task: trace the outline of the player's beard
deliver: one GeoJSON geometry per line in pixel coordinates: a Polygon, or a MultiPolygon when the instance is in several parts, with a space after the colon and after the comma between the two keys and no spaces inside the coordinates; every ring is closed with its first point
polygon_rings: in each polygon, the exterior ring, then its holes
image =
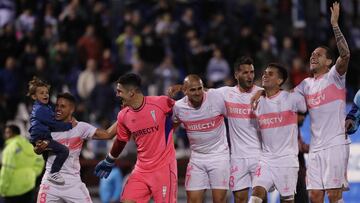
{"type": "Polygon", "coordinates": [[[251,82],[244,80],[238,80],[238,86],[247,91],[247,90],[251,89],[251,88],[253,85],[254,84],[252,80],[251,82]]]}

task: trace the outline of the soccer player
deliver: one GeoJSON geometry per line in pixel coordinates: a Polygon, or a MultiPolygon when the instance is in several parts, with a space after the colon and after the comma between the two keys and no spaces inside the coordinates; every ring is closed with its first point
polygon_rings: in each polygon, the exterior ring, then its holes
{"type": "Polygon", "coordinates": [[[190,144],[191,154],[186,173],[185,184],[187,195],[187,202],[194,203],[199,203],[203,202],[204,193],[206,189],[212,189],[213,203],[222,203],[226,202],[226,194],[229,187],[230,165],[230,158],[229,149],[226,136],[226,129],[224,121],[225,108],[222,95],[214,89],[210,89],[205,92],[202,81],[198,75],[189,75],[184,79],[183,86],[183,91],[186,96],[177,101],[173,109],[173,118],[175,123],[180,123],[185,127],[190,144]]]}
{"type": "Polygon", "coordinates": [[[260,98],[257,108],[255,111],[261,133],[262,147],[262,152],[258,166],[256,170],[253,186],[253,192],[249,202],[252,203],[260,203],[264,200],[269,189],[274,186],[279,191],[281,202],[294,202],[299,165],[298,158],[298,137],[297,112],[306,112],[306,105],[304,97],[297,93],[289,93],[280,89],[281,85],[287,80],[287,71],[281,64],[271,63],[267,67],[262,77],[262,85],[265,91],[265,96],[260,98]]]}
{"type": "Polygon", "coordinates": [[[177,165],[175,157],[175,152],[172,135],[173,131],[171,114],[175,101],[166,96],[144,96],[141,90],[141,80],[139,76],[135,74],[130,73],[122,76],[118,79],[116,88],[117,96],[121,98],[124,108],[118,113],[117,122],[117,136],[110,151],[105,160],[99,162],[95,169],[95,174],[101,178],[106,178],[111,171],[116,159],[120,154],[131,137],[136,141],[138,155],[135,167],[125,185],[121,200],[124,203],[135,202],[140,203],[149,201],[152,195],[155,202],[161,202],[172,203],[177,201],[177,165]]]}
{"type": "MultiPolygon", "coordinates": [[[[69,155],[59,173],[61,174],[65,181],[65,185],[59,185],[49,181],[46,177],[49,174],[54,163],[55,155],[49,154],[46,165],[46,169],[40,187],[37,200],[38,203],[57,202],[67,202],[88,203],[92,202],[88,191],[85,185],[81,180],[80,175],[80,167],[79,158],[84,140],[91,139],[110,139],[115,136],[116,130],[116,126],[115,124],[106,131],[104,130],[98,129],[88,123],[82,122],[78,122],[76,126],[69,131],[59,132],[51,132],[53,139],[69,148],[69,155]]],[[[67,122],[74,120],[72,115],[75,110],[75,98],[69,93],[65,93],[57,95],[56,110],[55,108],[56,113],[55,118],[60,121],[67,122]]],[[[46,142],[38,143],[39,150],[44,150],[47,146],[46,142]]]]}
{"type": "Polygon", "coordinates": [[[311,138],[307,174],[307,188],[309,191],[311,202],[316,203],[324,202],[324,196],[326,192],[330,202],[343,202],[342,197],[342,192],[345,185],[346,187],[346,177],[345,179],[347,157],[346,152],[345,119],[345,97],[346,93],[345,84],[346,73],[350,57],[350,52],[346,41],[338,25],[338,21],[340,10],[339,2],[335,2],[330,9],[331,11],[331,23],[340,56],[337,59],[335,65],[332,66],[333,62],[329,48],[322,46],[316,48],[312,53],[310,60],[310,67],[313,77],[307,78],[294,89],[305,96],[311,120],[311,138]]]}
{"type": "Polygon", "coordinates": [[[228,120],[229,134],[231,149],[231,171],[229,184],[234,196],[235,203],[246,203],[248,200],[248,190],[252,185],[252,181],[254,178],[256,166],[257,166],[261,152],[261,146],[259,138],[260,135],[256,119],[250,104],[251,97],[263,88],[254,85],[254,71],[253,60],[248,57],[242,57],[234,64],[234,76],[237,81],[237,85],[232,87],[223,87],[218,89],[223,95],[223,99],[225,103],[226,111],[226,116],[228,120]]]}

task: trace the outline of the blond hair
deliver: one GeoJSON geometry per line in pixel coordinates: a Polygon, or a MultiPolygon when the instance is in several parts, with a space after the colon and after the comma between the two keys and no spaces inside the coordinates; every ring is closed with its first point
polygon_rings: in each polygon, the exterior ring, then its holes
{"type": "Polygon", "coordinates": [[[32,80],[30,82],[29,80],[28,87],[28,91],[27,96],[30,96],[35,95],[36,91],[37,88],[40,87],[47,87],[45,88],[50,89],[51,86],[45,82],[41,80],[35,76],[34,76],[32,80]]]}

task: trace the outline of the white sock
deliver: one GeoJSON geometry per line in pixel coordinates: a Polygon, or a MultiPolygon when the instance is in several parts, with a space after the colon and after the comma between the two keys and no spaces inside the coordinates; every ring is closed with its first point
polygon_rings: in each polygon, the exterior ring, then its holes
{"type": "Polygon", "coordinates": [[[251,196],[248,203],[261,203],[264,201],[260,198],[255,196],[251,196]]]}
{"type": "Polygon", "coordinates": [[[345,203],[343,199],[340,199],[336,202],[339,203],[345,203]]]}

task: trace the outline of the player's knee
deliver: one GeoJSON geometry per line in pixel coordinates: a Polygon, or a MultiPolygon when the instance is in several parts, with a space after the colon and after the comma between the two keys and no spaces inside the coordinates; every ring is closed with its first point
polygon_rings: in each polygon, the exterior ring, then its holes
{"type": "Polygon", "coordinates": [[[235,203],[247,203],[248,199],[248,189],[240,191],[237,191],[233,193],[234,197],[235,203]]]}
{"type": "Polygon", "coordinates": [[[294,195],[290,195],[288,196],[281,196],[280,198],[282,203],[289,203],[294,202],[294,195]]]}
{"type": "Polygon", "coordinates": [[[328,190],[327,192],[329,200],[330,203],[336,203],[340,200],[342,199],[342,190],[340,189],[337,189],[333,190],[328,190]]]}
{"type": "Polygon", "coordinates": [[[187,195],[187,202],[190,203],[202,203],[203,201],[203,196],[201,195],[187,195]]]}
{"type": "Polygon", "coordinates": [[[323,203],[323,201],[324,195],[322,191],[312,190],[310,190],[309,194],[311,202],[314,203],[323,203]]]}
{"type": "Polygon", "coordinates": [[[252,196],[258,197],[263,200],[264,198],[265,200],[266,192],[265,188],[264,188],[260,186],[255,186],[253,189],[252,196]]]}

